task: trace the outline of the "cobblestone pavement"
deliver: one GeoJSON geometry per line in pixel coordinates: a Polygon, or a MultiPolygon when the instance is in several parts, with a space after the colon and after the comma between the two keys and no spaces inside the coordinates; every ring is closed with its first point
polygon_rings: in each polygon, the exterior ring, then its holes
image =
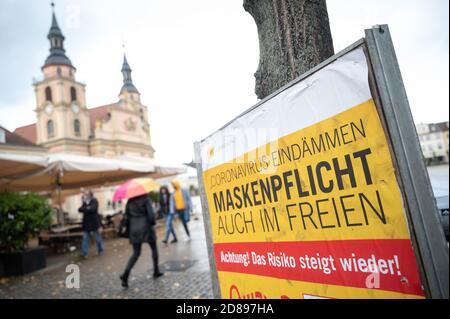
{"type": "Polygon", "coordinates": [[[47,261],[47,268],[29,275],[18,277],[0,279],[0,298],[104,298],[137,299],[153,298],[157,299],[176,298],[212,298],[212,291],[209,267],[203,225],[200,215],[198,220],[192,219],[189,223],[192,238],[191,242],[184,242],[186,236],[180,222],[176,221],[176,230],[179,242],[174,244],[165,245],[161,243],[165,230],[163,226],[157,228],[160,263],[164,276],[156,280],[152,278],[153,269],[149,247],[143,247],[141,256],[130,276],[128,289],[123,289],[120,284],[119,276],[131,254],[131,247],[126,239],[110,239],[105,241],[105,253],[101,256],[96,256],[95,245],[91,245],[88,259],[80,261],[77,257],[77,252],[57,256],[49,257],[47,261]],[[66,275],[66,266],[72,263],[78,264],[80,268],[80,289],[68,289],[65,285],[66,275]]]}

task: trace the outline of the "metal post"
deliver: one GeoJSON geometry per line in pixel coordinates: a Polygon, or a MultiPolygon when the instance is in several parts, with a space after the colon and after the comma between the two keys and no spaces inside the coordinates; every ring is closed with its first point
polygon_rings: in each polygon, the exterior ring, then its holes
{"type": "Polygon", "coordinates": [[[205,231],[206,238],[206,242],[208,253],[213,289],[213,296],[217,299],[221,299],[221,293],[219,283],[218,276],[215,259],[214,248],[211,225],[210,216],[206,193],[204,185],[202,164],[201,157],[201,151],[200,142],[194,143],[195,158],[195,162],[196,166],[201,199],[203,220],[205,231]]]}
{"type": "Polygon", "coordinates": [[[57,215],[58,223],[61,227],[63,227],[65,226],[63,209],[62,206],[62,201],[61,197],[62,187],[60,180],[62,173],[63,172],[59,171],[57,172],[56,181],[57,190],[58,210],[58,217],[57,215]]]}
{"type": "Polygon", "coordinates": [[[442,227],[439,220],[437,207],[423,158],[418,137],[414,123],[388,26],[382,25],[365,31],[367,45],[370,61],[372,65],[385,122],[388,129],[395,157],[397,161],[400,181],[404,189],[405,202],[409,212],[409,218],[416,241],[416,251],[420,257],[418,261],[424,273],[428,298],[449,298],[449,259],[448,248],[443,233],[442,227]]]}

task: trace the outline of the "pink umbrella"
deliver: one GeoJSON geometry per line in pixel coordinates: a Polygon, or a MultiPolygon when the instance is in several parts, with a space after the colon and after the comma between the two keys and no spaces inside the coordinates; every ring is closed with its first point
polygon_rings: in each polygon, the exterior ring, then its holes
{"type": "Polygon", "coordinates": [[[161,186],[151,178],[137,178],[128,181],[121,185],[115,192],[113,198],[113,202],[117,202],[123,199],[127,199],[147,194],[152,191],[158,190],[161,186]]]}

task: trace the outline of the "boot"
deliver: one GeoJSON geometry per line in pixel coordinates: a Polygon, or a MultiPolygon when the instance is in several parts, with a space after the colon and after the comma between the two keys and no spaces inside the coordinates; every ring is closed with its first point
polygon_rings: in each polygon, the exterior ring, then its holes
{"type": "Polygon", "coordinates": [[[128,281],[129,273],[126,272],[121,275],[120,276],[122,287],[126,288],[130,287],[128,285],[128,281]]]}
{"type": "Polygon", "coordinates": [[[155,273],[153,274],[153,278],[156,279],[164,275],[164,273],[160,272],[155,273]]]}
{"type": "Polygon", "coordinates": [[[160,273],[159,268],[156,268],[153,275],[153,278],[156,279],[164,275],[165,274],[161,272],[160,273]]]}

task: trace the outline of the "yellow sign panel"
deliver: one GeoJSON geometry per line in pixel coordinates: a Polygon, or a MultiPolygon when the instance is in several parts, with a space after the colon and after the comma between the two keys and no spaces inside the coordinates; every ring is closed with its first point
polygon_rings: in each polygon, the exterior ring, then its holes
{"type": "MultiPolygon", "coordinates": [[[[204,182],[209,206],[216,261],[221,291],[224,298],[420,298],[424,296],[411,243],[405,212],[387,140],[374,101],[370,100],[257,148],[231,160],[204,171],[204,182]]],[[[208,155],[214,156],[216,152],[211,148],[208,155]]]]}

